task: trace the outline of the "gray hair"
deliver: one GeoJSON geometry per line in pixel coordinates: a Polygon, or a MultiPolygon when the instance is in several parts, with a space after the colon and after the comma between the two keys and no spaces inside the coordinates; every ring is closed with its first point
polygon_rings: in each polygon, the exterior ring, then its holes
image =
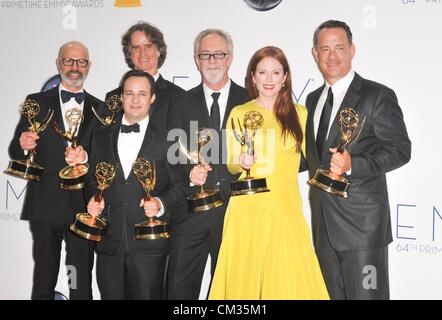
{"type": "Polygon", "coordinates": [[[211,28],[213,29],[207,29],[200,32],[197,36],[194,41],[194,54],[197,55],[199,51],[200,44],[203,38],[209,35],[214,34],[221,36],[227,43],[229,54],[233,54],[233,42],[231,36],[226,32],[220,29],[215,29],[211,28]]]}

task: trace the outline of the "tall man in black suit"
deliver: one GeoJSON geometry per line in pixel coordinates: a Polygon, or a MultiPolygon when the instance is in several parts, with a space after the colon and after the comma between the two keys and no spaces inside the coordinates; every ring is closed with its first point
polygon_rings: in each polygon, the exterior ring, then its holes
{"type": "Polygon", "coordinates": [[[346,176],[351,182],[348,192],[348,198],[344,198],[324,192],[315,187],[310,187],[310,204],[312,212],[312,225],[315,248],[331,299],[389,299],[388,260],[388,245],[392,240],[389,203],[386,179],[386,173],[400,167],[408,162],[411,156],[411,145],[401,111],[394,91],[381,84],[364,79],[352,70],[352,60],[355,50],[350,29],[344,22],[330,20],[323,23],[315,31],[314,38],[313,55],[324,78],[325,84],[307,96],[306,104],[309,112],[306,131],[307,149],[307,160],[310,178],[314,176],[317,169],[330,169],[333,173],[346,176]],[[339,144],[340,137],[338,120],[340,109],[352,107],[365,122],[358,138],[341,155],[335,147],[339,144]]]}
{"type": "Polygon", "coordinates": [[[92,113],[92,105],[103,113],[104,103],[83,90],[83,85],[90,68],[88,49],[81,43],[73,41],[65,44],[60,48],[56,63],[61,79],[61,85],[48,91],[32,94],[26,98],[36,100],[40,107],[39,119],[43,118],[50,108],[54,109],[54,118],[60,128],[67,128],[67,124],[64,116],[66,111],[73,108],[83,110],[84,120],[79,127],[77,148],[72,148],[54,132],[50,126],[38,135],[28,131],[28,121],[23,115],[16,129],[14,137],[9,147],[9,153],[13,159],[24,159],[27,151],[37,147],[36,162],[45,168],[41,182],[29,181],[27,189],[21,219],[29,221],[33,242],[34,273],[31,299],[53,299],[59,270],[61,245],[63,238],[66,243],[66,265],[71,267],[68,272],[78,283],[70,282],[70,299],[92,299],[91,283],[92,279],[91,272],[93,264],[93,249],[89,241],[81,239],[68,231],[69,224],[73,222],[75,213],[85,211],[86,205],[82,190],[74,191],[65,191],[60,188],[59,170],[66,166],[66,161],[70,165],[87,162],[90,140],[92,131],[100,125],[92,113]]]}
{"type": "Polygon", "coordinates": [[[92,139],[91,154],[91,164],[93,169],[97,163],[103,161],[118,166],[116,176],[109,189],[105,192],[103,200],[99,203],[95,201],[93,196],[97,189],[97,186],[92,169],[88,176],[87,192],[91,199],[88,205],[88,212],[94,216],[100,214],[104,208],[110,225],[108,233],[102,241],[97,244],[97,279],[102,299],[161,299],[165,297],[164,286],[169,247],[169,239],[165,238],[148,240],[134,240],[134,225],[156,216],[169,222],[170,212],[177,203],[183,199],[185,188],[182,171],[179,167],[170,165],[167,158],[168,143],[165,128],[158,128],[148,115],[151,104],[155,99],[155,82],[150,74],[137,70],[131,70],[122,78],[122,101],[124,112],[122,119],[111,126],[97,130],[92,139]],[[149,201],[143,201],[143,189],[132,170],[132,163],[140,156],[156,166],[156,183],[149,201]]]}
{"type": "MultiPolygon", "coordinates": [[[[131,26],[122,37],[122,44],[125,60],[129,68],[143,71],[148,73],[154,77],[156,90],[156,98],[151,107],[150,114],[150,122],[155,123],[158,128],[164,128],[168,127],[168,123],[169,111],[172,98],[183,93],[183,89],[169,81],[164,79],[158,70],[162,66],[165,61],[167,53],[167,47],[162,32],[154,26],[145,22],[140,22],[131,26]]],[[[121,94],[120,87],[111,91],[106,94],[106,100],[112,96],[121,94]]]]}
{"type": "Polygon", "coordinates": [[[195,124],[191,126],[191,121],[196,121],[198,128],[204,127],[216,130],[219,138],[219,148],[218,161],[210,166],[186,166],[185,175],[188,179],[188,195],[195,193],[200,190],[198,186],[204,184],[209,189],[219,189],[225,204],[221,206],[202,213],[193,213],[187,212],[187,207],[183,207],[174,211],[172,217],[172,234],[169,273],[169,299],[198,299],[207,258],[209,253],[211,258],[211,273],[214,273],[221,240],[224,216],[229,199],[230,189],[230,182],[237,178],[228,172],[222,152],[222,134],[221,130],[226,128],[226,121],[233,107],[244,103],[249,100],[247,91],[233,82],[228,75],[228,71],[233,59],[233,43],[230,36],[226,32],[216,29],[208,29],[201,32],[196,38],[194,44],[194,58],[202,77],[202,83],[196,87],[190,90],[173,105],[171,127],[183,129],[189,139],[195,139],[195,124]]]}

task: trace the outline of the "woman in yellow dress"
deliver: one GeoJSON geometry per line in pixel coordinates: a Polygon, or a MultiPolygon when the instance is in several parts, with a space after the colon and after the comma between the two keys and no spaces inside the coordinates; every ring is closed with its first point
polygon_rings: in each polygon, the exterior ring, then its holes
{"type": "Polygon", "coordinates": [[[248,66],[248,86],[252,101],[234,108],[228,120],[227,142],[228,164],[229,171],[236,173],[242,172],[241,178],[245,177],[245,169],[250,169],[251,177],[266,178],[269,192],[265,192],[231,197],[225,216],[222,242],[215,273],[208,299],[245,299],[249,300],[268,299],[329,299],[328,294],[312,244],[309,229],[302,212],[302,205],[298,183],[298,171],[300,163],[301,152],[305,154],[305,143],[304,136],[307,111],[303,105],[295,105],[292,99],[291,73],[284,53],[277,47],[264,47],[254,54],[248,66]],[[244,115],[250,111],[258,111],[263,117],[262,129],[257,129],[254,138],[254,156],[246,154],[233,135],[231,124],[233,119],[236,128],[239,132],[238,118],[242,124],[244,115]]]}

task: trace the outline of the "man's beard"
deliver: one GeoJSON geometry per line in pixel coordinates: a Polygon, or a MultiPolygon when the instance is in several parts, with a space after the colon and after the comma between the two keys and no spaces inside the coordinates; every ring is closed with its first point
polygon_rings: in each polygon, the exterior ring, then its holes
{"type": "Polygon", "coordinates": [[[217,73],[213,73],[213,70],[211,70],[203,69],[202,74],[203,72],[204,79],[211,84],[214,85],[218,84],[224,77],[224,73],[222,69],[217,67],[216,72],[217,73]]]}
{"type": "Polygon", "coordinates": [[[72,87],[82,87],[85,80],[86,80],[87,76],[86,74],[80,72],[74,71],[70,71],[65,74],[61,72],[59,73],[62,80],[64,82],[68,85],[72,87]],[[68,77],[68,75],[71,73],[77,73],[81,75],[77,80],[73,80],[68,77]]]}

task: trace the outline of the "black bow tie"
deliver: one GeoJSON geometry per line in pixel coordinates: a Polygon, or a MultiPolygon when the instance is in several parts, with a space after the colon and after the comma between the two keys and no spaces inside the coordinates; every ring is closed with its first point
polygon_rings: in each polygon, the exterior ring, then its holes
{"type": "Polygon", "coordinates": [[[121,125],[121,133],[127,133],[136,132],[140,132],[140,128],[138,123],[134,123],[136,124],[128,125],[121,125]]]}
{"type": "Polygon", "coordinates": [[[72,98],[74,98],[78,104],[80,104],[84,101],[85,95],[85,93],[83,92],[73,93],[68,91],[62,90],[61,91],[61,99],[63,103],[69,102],[68,101],[72,98]]]}

